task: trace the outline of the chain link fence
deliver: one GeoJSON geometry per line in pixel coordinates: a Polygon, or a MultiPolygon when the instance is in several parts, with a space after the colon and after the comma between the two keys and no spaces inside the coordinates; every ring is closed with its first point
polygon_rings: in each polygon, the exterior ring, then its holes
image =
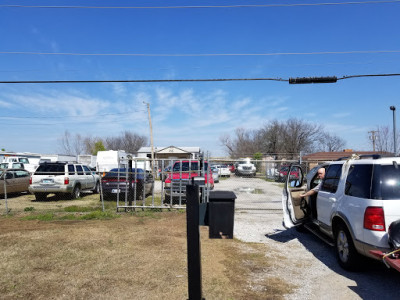
{"type": "MultiPolygon", "coordinates": [[[[281,195],[284,182],[286,178],[289,165],[296,161],[239,159],[237,160],[205,158],[203,163],[198,160],[192,159],[170,160],[172,159],[156,160],[148,164],[139,163],[142,159],[132,157],[130,161],[132,169],[129,169],[129,164],[116,166],[114,172],[100,172],[100,199],[104,208],[104,203],[115,205],[118,211],[141,209],[186,209],[186,185],[191,183],[193,177],[204,176],[204,182],[201,189],[201,202],[208,202],[209,192],[221,190],[234,192],[236,196],[235,206],[236,210],[281,210],[281,195]]],[[[10,195],[11,187],[7,185],[11,182],[10,172],[3,174],[0,180],[0,184],[3,189],[0,193],[7,211],[9,205],[8,198],[12,197],[11,202],[15,202],[15,191],[10,195]]],[[[68,200],[68,195],[59,194],[54,196],[49,195],[46,202],[68,200]]],[[[302,163],[305,175],[316,163],[302,163]]],[[[41,202],[33,201],[32,206],[40,206],[41,202]]],[[[298,174],[289,174],[289,176],[298,176],[298,174]]]]}

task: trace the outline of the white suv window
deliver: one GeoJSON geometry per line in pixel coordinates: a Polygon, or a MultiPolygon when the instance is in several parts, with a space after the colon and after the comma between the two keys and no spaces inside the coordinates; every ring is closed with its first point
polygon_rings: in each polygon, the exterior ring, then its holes
{"type": "Polygon", "coordinates": [[[75,175],[75,169],[74,165],[70,164],[68,166],[68,174],[71,175],[75,175]]]}
{"type": "Polygon", "coordinates": [[[348,174],[346,181],[345,194],[350,196],[362,198],[371,199],[371,193],[372,173],[373,167],[372,169],[372,164],[359,164],[355,165],[351,165],[349,169],[348,174]]]}
{"type": "Polygon", "coordinates": [[[86,175],[91,175],[91,171],[88,167],[84,165],[83,168],[85,172],[86,175]]]}
{"type": "Polygon", "coordinates": [[[321,191],[325,191],[331,193],[335,193],[337,189],[340,179],[341,172],[342,168],[342,164],[333,164],[329,166],[323,182],[321,187],[321,191]]]}
{"type": "Polygon", "coordinates": [[[80,175],[84,175],[83,169],[81,165],[76,165],[77,174],[80,175]]]}

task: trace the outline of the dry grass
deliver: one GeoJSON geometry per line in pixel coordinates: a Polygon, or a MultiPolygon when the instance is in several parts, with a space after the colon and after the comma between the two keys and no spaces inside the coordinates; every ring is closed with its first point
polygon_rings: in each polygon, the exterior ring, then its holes
{"type": "MultiPolygon", "coordinates": [[[[113,202],[107,203],[108,214],[104,216],[100,214],[96,220],[82,220],[81,217],[97,211],[100,206],[98,195],[88,195],[79,200],[35,202],[30,200],[30,195],[10,199],[11,215],[0,215],[0,293],[2,299],[49,299],[187,299],[186,213],[177,211],[155,212],[146,211],[127,214],[114,214],[113,202]],[[39,221],[45,214],[54,216],[48,221],[39,221]],[[35,207],[25,212],[24,207],[35,207]]],[[[293,287],[277,278],[266,276],[274,258],[264,255],[268,252],[267,245],[247,244],[234,240],[209,240],[207,227],[201,227],[201,241],[203,285],[203,296],[207,299],[279,299],[291,292],[293,287]]],[[[4,200],[0,200],[0,210],[4,209],[4,200]]]]}

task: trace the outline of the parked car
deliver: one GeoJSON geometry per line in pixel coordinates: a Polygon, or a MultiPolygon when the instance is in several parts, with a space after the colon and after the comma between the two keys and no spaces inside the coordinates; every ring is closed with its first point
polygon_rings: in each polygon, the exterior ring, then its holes
{"type": "Polygon", "coordinates": [[[99,193],[100,189],[100,177],[87,166],[81,164],[65,162],[46,162],[39,165],[39,166],[31,177],[30,182],[29,191],[35,195],[36,200],[45,200],[48,194],[53,193],[60,195],[66,195],[68,198],[73,199],[79,198],[81,191],[92,191],[95,193],[99,193]]]}
{"type": "Polygon", "coordinates": [[[400,219],[400,157],[383,158],[376,156],[360,157],[353,157],[343,160],[326,163],[322,165],[326,170],[325,176],[321,183],[321,187],[318,193],[313,195],[306,199],[302,199],[299,195],[306,190],[311,189],[318,184],[317,173],[319,167],[312,169],[307,175],[307,185],[303,185],[304,179],[303,171],[299,165],[293,165],[289,168],[290,172],[295,171],[300,175],[296,178],[292,177],[287,178],[283,192],[282,201],[284,216],[283,224],[287,227],[305,228],[315,234],[330,245],[334,246],[338,262],[344,269],[353,270],[358,268],[361,262],[360,257],[378,258],[371,254],[369,250],[377,250],[385,252],[391,251],[388,241],[388,230],[391,224],[400,219]]]}
{"type": "Polygon", "coordinates": [[[120,199],[125,199],[125,195],[128,195],[129,185],[129,176],[132,175],[132,199],[141,200],[151,193],[154,187],[154,179],[151,173],[146,172],[142,169],[136,168],[131,169],[127,168],[113,168],[103,176],[101,184],[102,184],[102,190],[104,199],[116,199],[118,194],[119,194],[120,199]]]}
{"type": "Polygon", "coordinates": [[[247,159],[242,159],[237,162],[235,168],[235,174],[238,176],[255,176],[256,174],[256,169],[255,165],[251,162],[250,158],[245,158],[247,159]]]}
{"type": "Polygon", "coordinates": [[[0,169],[0,194],[4,196],[6,191],[7,195],[9,194],[25,192],[28,191],[29,186],[30,174],[27,170],[21,169],[0,169]]]}
{"type": "Polygon", "coordinates": [[[0,163],[0,169],[24,169],[24,163],[20,162],[3,162],[5,163],[0,163]]]}
{"type": "MultiPolygon", "coordinates": [[[[287,165],[283,165],[285,166],[281,166],[278,172],[277,177],[277,181],[281,182],[285,182],[286,178],[287,175],[289,170],[289,166],[287,165]]],[[[292,170],[291,169],[290,175],[290,179],[297,178],[299,177],[299,174],[298,170],[294,170],[296,169],[292,170]]]]}
{"type": "Polygon", "coordinates": [[[227,165],[231,173],[235,173],[235,164],[229,164],[227,165]]]}
{"type": "Polygon", "coordinates": [[[204,162],[203,170],[202,169],[198,160],[184,160],[182,161],[175,161],[172,168],[171,173],[169,173],[167,179],[165,180],[164,199],[164,203],[170,204],[172,199],[172,204],[182,203],[186,198],[186,185],[188,185],[193,177],[197,177],[201,175],[204,169],[204,175],[206,188],[212,190],[214,187],[214,182],[211,170],[209,167],[207,162],[204,162]]]}
{"type": "Polygon", "coordinates": [[[213,166],[211,168],[212,175],[214,182],[214,183],[218,183],[219,181],[219,169],[213,166]]]}
{"type": "Polygon", "coordinates": [[[215,166],[218,170],[220,178],[221,177],[230,177],[231,173],[227,165],[215,165],[214,168],[215,166]]]}

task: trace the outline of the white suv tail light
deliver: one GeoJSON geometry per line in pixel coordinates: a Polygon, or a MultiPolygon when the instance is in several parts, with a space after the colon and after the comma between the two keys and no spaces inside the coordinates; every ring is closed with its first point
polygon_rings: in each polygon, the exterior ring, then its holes
{"type": "Polygon", "coordinates": [[[384,211],[382,207],[367,207],[364,214],[364,228],[367,229],[375,231],[386,231],[384,213],[384,211]]]}
{"type": "Polygon", "coordinates": [[[70,178],[66,177],[64,179],[64,184],[67,185],[69,184],[69,179],[70,178]]]}

